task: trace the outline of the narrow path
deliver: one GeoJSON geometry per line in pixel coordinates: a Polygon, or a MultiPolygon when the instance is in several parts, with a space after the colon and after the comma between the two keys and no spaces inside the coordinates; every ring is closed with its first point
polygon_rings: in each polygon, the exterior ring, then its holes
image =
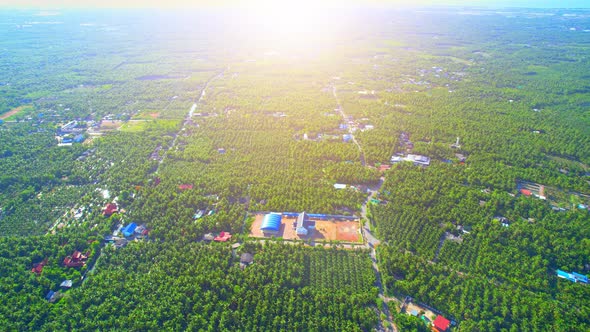
{"type": "Polygon", "coordinates": [[[188,122],[192,117],[199,104],[205,96],[206,90],[211,82],[224,74],[225,70],[221,71],[212,77],[208,80],[207,80],[205,84],[201,90],[199,97],[195,103],[191,107],[189,111],[183,121],[182,127],[174,134],[174,138],[171,145],[168,148],[160,160],[157,168],[154,173],[156,174],[159,172],[160,168],[169,152],[175,147],[180,133],[185,130],[186,126],[188,122]]]}
{"type": "Polygon", "coordinates": [[[435,253],[435,257],[434,257],[433,261],[435,264],[438,260],[439,255],[445,240],[447,236],[447,234],[446,232],[442,234],[440,240],[439,239],[439,244],[435,253]]]}
{"type": "MultiPolygon", "coordinates": [[[[383,300],[383,304],[382,308],[378,308],[383,315],[384,315],[389,326],[387,327],[380,325],[380,330],[398,332],[398,327],[394,324],[391,313],[389,309],[388,302],[392,300],[398,300],[394,298],[386,297],[384,293],[384,288],[378,263],[375,248],[380,242],[370,231],[370,222],[367,217],[367,205],[373,197],[377,194],[384,182],[384,178],[381,176],[379,183],[374,187],[370,189],[370,194],[361,207],[361,223],[364,219],[365,224],[361,228],[363,235],[367,242],[367,245],[370,250],[370,257],[372,261],[372,266],[376,276],[376,284],[379,290],[379,298],[383,300]]],[[[366,166],[365,156],[361,146],[356,139],[352,129],[349,125],[348,131],[354,143],[358,148],[362,166],[366,166]]],[[[335,85],[332,85],[332,92],[337,103],[339,112],[346,124],[349,121],[344,111],[337,93],[337,89],[335,85]]]]}
{"type": "Polygon", "coordinates": [[[379,290],[379,297],[383,302],[383,307],[378,309],[384,314],[389,325],[389,328],[382,327],[384,331],[391,331],[398,332],[398,327],[394,324],[392,315],[387,302],[394,301],[400,302],[395,298],[387,297],[385,294],[385,288],[382,282],[381,274],[376,253],[375,248],[380,242],[372,233],[370,230],[370,221],[367,217],[367,206],[371,200],[379,191],[384,181],[384,177],[381,177],[379,183],[374,187],[370,188],[370,194],[361,207],[361,218],[365,223],[362,228],[362,232],[365,239],[370,250],[370,257],[372,262],[372,266],[376,276],[376,284],[379,290]]]}
{"type": "MultiPolygon", "coordinates": [[[[361,146],[360,145],[356,139],[353,132],[351,127],[349,125],[348,127],[348,131],[352,138],[352,140],[356,145],[357,146],[359,151],[360,159],[362,166],[366,166],[366,163],[364,153],[361,146]]],[[[347,122],[347,117],[342,106],[339,98],[337,94],[337,89],[335,85],[333,85],[332,88],[332,92],[335,99],[337,103],[339,112],[343,118],[346,124],[347,122]]]]}

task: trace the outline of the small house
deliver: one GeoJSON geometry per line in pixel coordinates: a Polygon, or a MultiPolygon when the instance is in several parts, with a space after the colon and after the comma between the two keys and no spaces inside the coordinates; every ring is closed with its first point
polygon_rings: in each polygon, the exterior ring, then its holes
{"type": "Polygon", "coordinates": [[[125,237],[129,237],[134,234],[135,229],[136,231],[137,225],[137,224],[133,222],[129,224],[122,229],[122,232],[125,237]]]}
{"type": "Polygon", "coordinates": [[[63,264],[67,267],[73,268],[74,267],[80,267],[85,265],[88,258],[87,255],[83,254],[79,251],[76,250],[71,256],[68,256],[64,258],[63,264]]]}
{"type": "Polygon", "coordinates": [[[402,161],[403,161],[403,158],[401,156],[397,156],[395,155],[391,157],[390,162],[396,164],[394,163],[398,163],[402,161]]]}
{"type": "Polygon", "coordinates": [[[82,143],[85,139],[83,135],[81,134],[79,134],[75,136],[73,140],[76,143],[82,143]]]}
{"type": "Polygon", "coordinates": [[[71,288],[73,284],[72,280],[64,280],[60,285],[60,287],[65,288],[71,288]]]}
{"type": "Polygon", "coordinates": [[[106,217],[110,217],[113,213],[117,213],[118,211],[117,205],[114,203],[108,203],[103,210],[102,214],[106,217]]]}
{"type": "Polygon", "coordinates": [[[436,331],[441,332],[445,332],[449,330],[450,322],[449,320],[444,317],[440,315],[438,315],[434,321],[433,324],[433,330],[436,331]]]}
{"type": "Polygon", "coordinates": [[[58,292],[53,292],[55,291],[50,290],[47,294],[45,298],[48,302],[52,303],[56,301],[58,296],[58,292]]]}
{"type": "Polygon", "coordinates": [[[220,232],[218,236],[213,239],[216,242],[226,242],[231,239],[232,236],[231,233],[222,231],[223,232],[220,232]]]}
{"type": "Polygon", "coordinates": [[[147,236],[149,233],[149,229],[144,225],[139,225],[134,231],[135,234],[139,236],[147,236]]]}
{"type": "Polygon", "coordinates": [[[390,169],[391,169],[391,165],[383,164],[381,164],[378,169],[380,172],[384,172],[390,169]]]}
{"type": "Polygon", "coordinates": [[[524,189],[520,189],[520,193],[523,195],[528,197],[532,196],[532,192],[530,190],[524,189]]]}
{"type": "Polygon", "coordinates": [[[240,258],[240,266],[242,269],[249,265],[253,262],[253,255],[249,253],[243,253],[240,258]]]}
{"type": "Polygon", "coordinates": [[[215,237],[213,234],[209,233],[208,233],[203,236],[203,241],[212,241],[216,238],[215,237]]]}
{"type": "Polygon", "coordinates": [[[404,160],[413,162],[415,164],[413,165],[422,166],[429,166],[431,161],[429,157],[420,155],[408,154],[406,158],[404,158],[404,160]]]}
{"type": "Polygon", "coordinates": [[[31,272],[37,274],[35,275],[40,275],[42,272],[44,267],[47,263],[47,258],[45,258],[42,262],[35,264],[31,270],[31,272]]]}
{"type": "Polygon", "coordinates": [[[195,220],[199,219],[204,216],[205,211],[203,210],[199,210],[193,215],[193,219],[195,219],[195,220]]]}

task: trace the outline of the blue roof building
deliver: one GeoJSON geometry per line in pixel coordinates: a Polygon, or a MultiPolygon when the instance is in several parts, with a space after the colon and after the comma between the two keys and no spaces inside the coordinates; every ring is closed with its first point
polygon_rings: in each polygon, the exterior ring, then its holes
{"type": "Polygon", "coordinates": [[[317,214],[313,215],[305,212],[301,212],[297,218],[295,226],[296,230],[296,234],[301,237],[311,236],[315,228],[315,221],[310,220],[309,217],[315,216],[319,219],[327,219],[327,215],[317,214]]]}
{"type": "Polygon", "coordinates": [[[585,275],[580,274],[576,272],[572,272],[571,274],[577,281],[585,283],[589,283],[588,277],[585,275]]]}
{"type": "Polygon", "coordinates": [[[350,142],[352,139],[352,135],[348,134],[344,134],[343,137],[343,141],[346,142],[350,142]]]}
{"type": "Polygon", "coordinates": [[[563,278],[573,282],[577,282],[577,281],[576,277],[572,274],[571,273],[560,270],[557,270],[557,275],[559,278],[563,278]]]}
{"type": "Polygon", "coordinates": [[[558,277],[566,279],[573,282],[578,282],[589,283],[588,277],[585,275],[580,274],[576,272],[569,273],[558,269],[557,271],[557,275],[558,277]]]}
{"type": "Polygon", "coordinates": [[[74,141],[74,142],[79,143],[83,142],[85,140],[83,135],[81,134],[79,134],[75,136],[74,141]]]}
{"type": "Polygon", "coordinates": [[[62,143],[72,143],[73,141],[73,139],[69,137],[65,137],[62,139],[62,143]]]}
{"type": "Polygon", "coordinates": [[[277,234],[279,232],[281,225],[281,221],[282,217],[281,214],[275,213],[269,213],[264,216],[262,223],[261,230],[265,233],[273,234],[277,234]]]}
{"type": "Polygon", "coordinates": [[[127,237],[131,236],[134,232],[137,226],[136,223],[131,223],[122,229],[123,236],[127,237]]]}

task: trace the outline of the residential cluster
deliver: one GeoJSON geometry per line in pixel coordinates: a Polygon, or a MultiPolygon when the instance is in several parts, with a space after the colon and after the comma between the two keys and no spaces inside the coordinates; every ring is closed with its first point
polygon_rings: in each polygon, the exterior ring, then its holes
{"type": "Polygon", "coordinates": [[[105,242],[109,244],[113,244],[116,248],[120,248],[125,246],[131,241],[136,240],[140,240],[148,238],[150,230],[144,225],[139,225],[134,222],[132,222],[124,226],[121,223],[114,232],[104,238],[105,242]]]}
{"type": "Polygon", "coordinates": [[[86,124],[80,123],[75,120],[67,123],[59,128],[56,133],[56,138],[59,146],[69,146],[75,143],[82,143],[85,139],[84,132],[87,128],[86,124]]]}

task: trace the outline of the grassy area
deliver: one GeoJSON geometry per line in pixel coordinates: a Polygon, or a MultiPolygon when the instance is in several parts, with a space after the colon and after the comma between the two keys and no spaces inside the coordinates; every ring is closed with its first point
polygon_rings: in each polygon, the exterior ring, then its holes
{"type": "Polygon", "coordinates": [[[120,131],[127,132],[141,132],[149,129],[162,128],[171,128],[180,124],[180,120],[143,120],[139,121],[131,121],[127,122],[120,127],[120,131]]]}
{"type": "Polygon", "coordinates": [[[152,120],[158,118],[160,115],[160,111],[158,110],[143,110],[137,114],[133,116],[133,119],[142,120],[152,120]]]}

